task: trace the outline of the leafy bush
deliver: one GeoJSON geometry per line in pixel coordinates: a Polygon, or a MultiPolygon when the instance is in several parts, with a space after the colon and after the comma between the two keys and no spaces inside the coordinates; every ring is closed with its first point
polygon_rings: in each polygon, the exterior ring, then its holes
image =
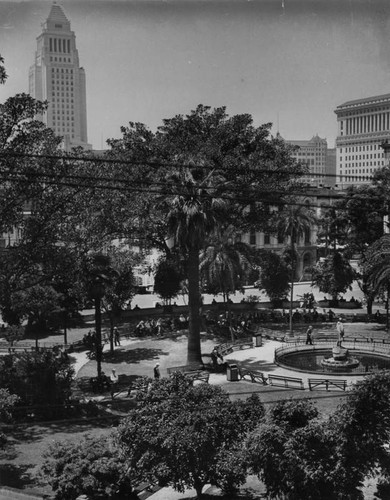
{"type": "Polygon", "coordinates": [[[113,446],[109,438],[100,437],[96,438],[86,437],[77,443],[70,443],[66,441],[54,442],[44,453],[44,462],[40,471],[41,477],[50,484],[55,493],[55,500],[74,500],[80,495],[84,494],[91,498],[99,500],[131,499],[132,487],[126,462],[119,455],[117,451],[113,446]]]}
{"type": "Polygon", "coordinates": [[[122,452],[127,458],[137,480],[153,480],[164,486],[171,484],[176,490],[183,492],[185,488],[195,488],[199,497],[205,484],[210,483],[232,491],[246,479],[246,468],[241,449],[241,443],[246,432],[254,428],[264,414],[264,408],[258,397],[254,396],[245,401],[231,402],[227,394],[218,386],[203,384],[192,387],[182,373],[177,373],[170,379],[161,379],[146,386],[139,398],[139,406],[118,428],[117,440],[122,452]]]}
{"type": "Polygon", "coordinates": [[[35,406],[34,414],[50,418],[62,413],[62,405],[70,398],[72,378],[74,372],[67,357],[50,351],[42,351],[43,352],[20,353],[0,357],[0,387],[8,390],[19,397],[19,404],[23,406],[35,406]]]}

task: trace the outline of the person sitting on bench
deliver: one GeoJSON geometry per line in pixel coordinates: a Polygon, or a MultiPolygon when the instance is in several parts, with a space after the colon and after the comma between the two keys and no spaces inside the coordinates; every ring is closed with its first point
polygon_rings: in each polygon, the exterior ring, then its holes
{"type": "Polygon", "coordinates": [[[211,356],[212,364],[215,371],[220,371],[225,369],[226,368],[226,364],[224,360],[222,355],[221,355],[216,347],[212,350],[211,356]]]}

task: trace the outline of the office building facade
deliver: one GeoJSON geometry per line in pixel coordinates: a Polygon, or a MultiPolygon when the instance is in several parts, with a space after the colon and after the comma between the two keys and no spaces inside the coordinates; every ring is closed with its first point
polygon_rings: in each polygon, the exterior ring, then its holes
{"type": "Polygon", "coordinates": [[[30,67],[29,78],[29,94],[37,100],[48,101],[48,109],[40,119],[58,135],[64,138],[64,149],[69,150],[74,147],[80,146],[85,149],[91,149],[87,137],[86,82],[84,69],[80,66],[75,34],[71,29],[70,22],[59,5],[53,4],[48,17],[42,27],[42,32],[37,38],[37,47],[34,64],[30,67]]]}
{"type": "Polygon", "coordinates": [[[339,188],[344,188],[350,185],[357,185],[368,184],[374,172],[385,165],[384,153],[381,146],[390,136],[390,94],[385,94],[346,102],[338,106],[335,111],[338,123],[338,135],[336,141],[336,172],[337,178],[336,183],[339,188]]]}
{"type": "Polygon", "coordinates": [[[301,179],[312,186],[320,187],[326,184],[326,177],[325,177],[327,158],[327,152],[328,148],[326,139],[322,139],[317,135],[308,140],[286,140],[285,142],[291,145],[297,146],[296,151],[291,155],[301,163],[306,164],[309,169],[309,174],[301,179]]]}

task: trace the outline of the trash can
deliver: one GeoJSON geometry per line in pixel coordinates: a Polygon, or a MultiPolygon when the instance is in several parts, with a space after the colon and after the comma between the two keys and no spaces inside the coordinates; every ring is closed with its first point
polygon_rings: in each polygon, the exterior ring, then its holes
{"type": "Polygon", "coordinates": [[[238,369],[237,365],[235,364],[228,364],[226,374],[227,372],[227,381],[237,381],[239,380],[238,369]]]}
{"type": "Polygon", "coordinates": [[[262,335],[260,334],[258,334],[253,336],[253,347],[257,347],[262,346],[262,335]]]}

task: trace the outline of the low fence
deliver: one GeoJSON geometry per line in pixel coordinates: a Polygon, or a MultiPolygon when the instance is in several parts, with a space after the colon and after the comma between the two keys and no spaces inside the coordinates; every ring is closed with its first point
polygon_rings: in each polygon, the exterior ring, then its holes
{"type": "MultiPolygon", "coordinates": [[[[296,340],[283,345],[275,349],[275,361],[282,355],[292,352],[312,352],[319,349],[328,350],[332,349],[336,345],[335,341],[325,340],[315,340],[313,345],[308,345],[302,340],[296,340]]],[[[363,352],[381,354],[390,356],[390,342],[380,342],[355,339],[352,340],[348,339],[342,342],[342,347],[351,350],[359,351],[363,352]]]]}

